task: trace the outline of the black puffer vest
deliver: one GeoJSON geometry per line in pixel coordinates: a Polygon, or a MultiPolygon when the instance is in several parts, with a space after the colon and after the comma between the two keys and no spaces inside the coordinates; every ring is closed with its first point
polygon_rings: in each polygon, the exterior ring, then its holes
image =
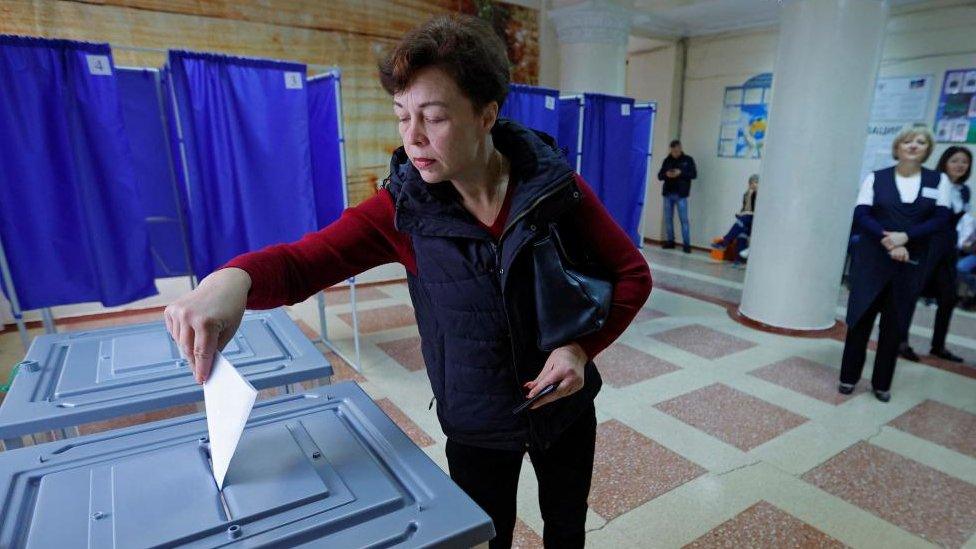
{"type": "MultiPolygon", "coordinates": [[[[567,243],[580,243],[573,216],[582,199],[572,170],[551,138],[501,118],[492,130],[493,144],[509,159],[512,168],[511,209],[505,229],[498,243],[461,204],[459,195],[450,182],[426,184],[401,148],[394,152],[386,188],[395,202],[395,227],[410,236],[417,264],[417,275],[408,273],[408,283],[422,341],[422,348],[441,426],[448,438],[466,445],[512,450],[548,447],[591,403],[603,383],[592,361],[586,365],[584,388],[570,396],[515,417],[511,410],[525,399],[521,385],[536,378],[549,355],[538,348],[530,244],[546,235],[550,223],[558,223],[567,243]]],[[[578,249],[569,252],[584,255],[587,251],[578,249]]]]}

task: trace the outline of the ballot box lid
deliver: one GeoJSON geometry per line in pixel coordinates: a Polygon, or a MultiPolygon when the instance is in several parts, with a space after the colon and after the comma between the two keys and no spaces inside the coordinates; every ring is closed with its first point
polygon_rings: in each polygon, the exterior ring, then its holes
{"type": "MultiPolygon", "coordinates": [[[[203,389],[196,381],[161,319],[157,322],[46,335],[35,338],[0,408],[0,438],[10,438],[203,400],[203,389]]],[[[332,375],[331,364],[281,308],[267,311],[247,311],[235,335],[222,352],[258,390],[332,375]]]]}
{"type": "Polygon", "coordinates": [[[206,418],[197,414],[13,450],[0,454],[0,547],[211,547],[236,543],[249,547],[469,547],[488,541],[495,533],[489,517],[352,382],[346,382],[301,394],[285,395],[256,403],[231,463],[223,490],[218,492],[209,464],[206,418]]]}

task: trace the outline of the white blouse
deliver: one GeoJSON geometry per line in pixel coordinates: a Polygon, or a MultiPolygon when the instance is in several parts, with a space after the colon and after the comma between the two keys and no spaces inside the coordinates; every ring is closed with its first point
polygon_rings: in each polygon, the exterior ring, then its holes
{"type": "MultiPolygon", "coordinates": [[[[920,191],[921,185],[921,172],[913,176],[905,177],[900,175],[895,172],[895,180],[899,195],[903,203],[910,203],[915,201],[920,191]]],[[[874,172],[869,172],[863,181],[858,194],[857,205],[874,206],[874,172]]],[[[940,178],[935,197],[937,206],[951,207],[952,185],[946,174],[942,173],[940,178]]]]}

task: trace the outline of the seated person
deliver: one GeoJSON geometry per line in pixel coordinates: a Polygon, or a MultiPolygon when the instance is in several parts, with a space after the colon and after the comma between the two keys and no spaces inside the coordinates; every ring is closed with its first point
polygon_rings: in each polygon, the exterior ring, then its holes
{"type": "Polygon", "coordinates": [[[756,198],[758,190],[759,176],[755,173],[749,177],[747,189],[743,196],[742,209],[735,215],[736,221],[724,237],[713,242],[712,247],[716,249],[724,249],[734,242],[737,243],[738,259],[745,259],[748,255],[748,246],[752,225],[756,198]]]}
{"type": "Polygon", "coordinates": [[[970,294],[959,305],[966,310],[976,309],[976,217],[970,212],[962,216],[957,226],[958,236],[958,248],[960,258],[957,263],[958,277],[964,282],[970,294]]]}

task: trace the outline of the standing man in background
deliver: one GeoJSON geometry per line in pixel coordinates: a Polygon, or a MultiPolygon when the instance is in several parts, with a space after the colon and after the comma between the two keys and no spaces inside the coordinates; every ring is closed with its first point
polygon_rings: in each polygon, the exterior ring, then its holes
{"type": "Polygon", "coordinates": [[[662,196],[663,194],[664,217],[667,240],[663,247],[667,249],[675,249],[675,241],[673,221],[674,209],[677,206],[681,228],[684,253],[690,253],[691,249],[687,202],[690,190],[691,181],[697,177],[696,167],[692,157],[684,154],[679,140],[673,140],[670,144],[670,153],[663,162],[657,178],[663,182],[662,196]]]}

